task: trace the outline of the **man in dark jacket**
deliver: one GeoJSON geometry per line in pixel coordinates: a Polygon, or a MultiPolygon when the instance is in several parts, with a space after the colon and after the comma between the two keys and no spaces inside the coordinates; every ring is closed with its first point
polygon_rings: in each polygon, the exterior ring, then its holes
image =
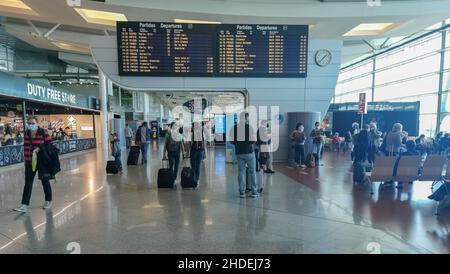
{"type": "Polygon", "coordinates": [[[254,145],[256,142],[256,135],[253,128],[249,123],[249,113],[243,112],[240,117],[240,122],[231,129],[230,136],[231,144],[235,145],[235,152],[237,157],[239,174],[238,175],[240,197],[245,199],[246,179],[246,166],[248,167],[249,177],[252,191],[251,198],[258,198],[258,193],[256,181],[256,159],[254,151],[254,145]]]}

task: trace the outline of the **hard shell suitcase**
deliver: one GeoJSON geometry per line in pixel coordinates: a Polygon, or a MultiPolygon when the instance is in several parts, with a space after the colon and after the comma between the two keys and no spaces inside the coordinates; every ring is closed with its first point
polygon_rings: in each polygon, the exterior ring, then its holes
{"type": "Polygon", "coordinates": [[[136,165],[138,164],[138,160],[140,155],[140,147],[138,146],[131,146],[130,149],[127,161],[127,165],[136,165]]]}
{"type": "MultiPolygon", "coordinates": [[[[162,167],[162,168],[158,170],[158,175],[157,182],[158,188],[173,188],[174,186],[174,175],[171,169],[162,167]]],[[[165,162],[163,159],[163,163],[165,162]]]]}
{"type": "MultiPolygon", "coordinates": [[[[257,189],[258,193],[262,193],[264,188],[264,173],[262,169],[260,168],[256,170],[256,177],[257,189]]],[[[250,175],[248,167],[246,169],[246,192],[251,192],[250,177],[250,175]]]]}
{"type": "Polygon", "coordinates": [[[108,174],[117,174],[119,171],[119,169],[117,165],[116,161],[111,160],[113,161],[107,161],[106,172],[108,174]]]}

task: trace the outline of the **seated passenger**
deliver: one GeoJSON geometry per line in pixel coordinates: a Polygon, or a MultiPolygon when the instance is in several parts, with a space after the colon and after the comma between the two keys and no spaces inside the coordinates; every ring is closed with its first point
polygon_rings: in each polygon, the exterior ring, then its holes
{"type": "Polygon", "coordinates": [[[405,147],[406,145],[406,151],[402,152],[401,155],[402,156],[409,156],[420,155],[420,152],[416,150],[416,145],[415,141],[411,140],[409,140],[408,142],[407,140],[405,147]]]}
{"type": "MultiPolygon", "coordinates": [[[[411,140],[410,140],[405,143],[406,148],[406,151],[402,152],[400,156],[397,160],[394,167],[394,174],[398,173],[397,172],[399,162],[402,156],[416,156],[421,155],[419,151],[416,150],[416,145],[415,141],[411,140]]],[[[398,182],[397,187],[398,188],[403,188],[403,182],[398,182]]],[[[420,174],[420,169],[419,167],[418,174],[420,174]]],[[[408,183],[412,184],[412,182],[410,182],[408,183]]]]}

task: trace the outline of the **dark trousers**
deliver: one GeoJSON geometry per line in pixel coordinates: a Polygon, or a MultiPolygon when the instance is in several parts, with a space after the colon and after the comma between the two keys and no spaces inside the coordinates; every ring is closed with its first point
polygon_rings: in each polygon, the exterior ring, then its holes
{"type": "Polygon", "coordinates": [[[305,162],[305,146],[303,145],[295,145],[295,162],[298,164],[304,164],[305,162]]]}
{"type": "MultiPolygon", "coordinates": [[[[33,182],[37,171],[33,171],[32,168],[31,161],[26,161],[25,164],[25,184],[22,199],[22,204],[29,205],[32,192],[33,182]]],[[[45,201],[52,201],[52,192],[50,183],[49,179],[45,179],[41,180],[45,195],[45,201]]]]}
{"type": "Polygon", "coordinates": [[[180,159],[180,150],[176,150],[178,151],[168,151],[168,155],[169,167],[172,171],[174,175],[174,180],[176,180],[178,172],[179,165],[180,159]]]}
{"type": "Polygon", "coordinates": [[[198,181],[200,176],[200,171],[201,163],[203,159],[205,151],[203,150],[201,150],[191,149],[190,156],[190,163],[192,170],[193,168],[195,179],[194,177],[195,181],[198,181]]]}

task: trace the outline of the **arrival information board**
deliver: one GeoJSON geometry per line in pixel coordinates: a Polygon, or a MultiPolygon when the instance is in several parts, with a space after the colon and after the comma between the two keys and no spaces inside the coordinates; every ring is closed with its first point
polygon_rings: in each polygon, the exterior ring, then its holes
{"type": "Polygon", "coordinates": [[[306,77],[307,65],[308,25],[219,25],[164,23],[140,22],[117,22],[118,44],[119,74],[123,76],[206,76],[229,77],[306,77]]]}

